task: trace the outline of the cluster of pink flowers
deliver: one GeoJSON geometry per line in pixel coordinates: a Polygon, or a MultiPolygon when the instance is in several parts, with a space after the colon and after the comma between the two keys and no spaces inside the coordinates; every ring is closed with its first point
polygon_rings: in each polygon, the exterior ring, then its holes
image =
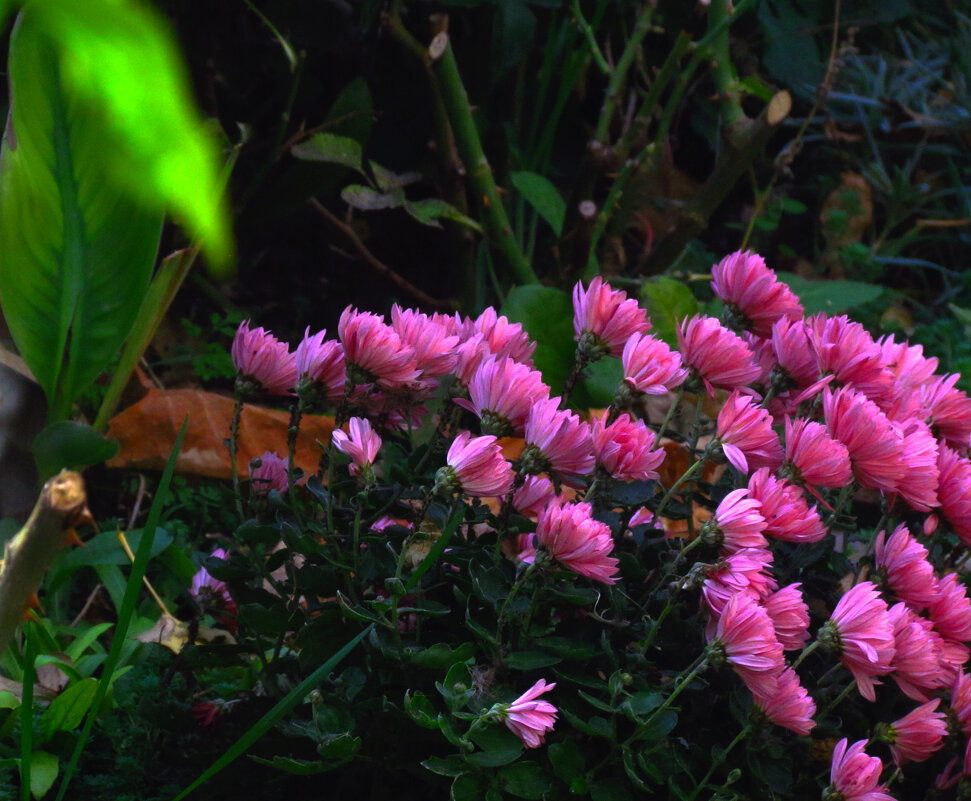
{"type": "MultiPolygon", "coordinates": [[[[597,278],[585,289],[578,283],[573,294],[578,369],[607,355],[620,358],[624,377],[607,416],[589,421],[570,411],[531,363],[535,347],[522,327],[489,308],[476,318],[423,314],[394,306],[389,324],[381,316],[348,308],[341,317],[336,341],[308,332],[294,353],[268,333],[242,324],[232,350],[243,389],[330,401],[349,418],[349,432],[335,431],[334,446],[351,458],[351,474],[372,477],[383,439],[378,432],[406,428],[423,419],[441,377],[454,377],[441,428],[451,441],[434,485],[441,494],[493,498],[537,525],[518,539],[515,557],[522,564],[555,565],[607,585],[617,582],[619,559],[613,555],[615,535],[590,501],[563,494],[562,484],[582,492],[599,483],[657,480],[665,455],[660,436],[644,419],[645,397],[687,389],[722,400],[704,457],[731,464],[736,487],[723,496],[699,536],[718,559],[701,567],[701,603],[707,611],[711,661],[731,664],[766,719],[804,736],[813,728],[817,706],[784,654],[807,646],[810,614],[799,582],[780,588],[773,570],[775,542],[816,543],[827,537],[825,515],[859,488],[878,495],[896,520],[912,512],[926,516],[921,535],[932,536],[943,525],[971,546],[971,401],[920,347],[874,337],[846,316],[806,316],[798,300],[757,254],[739,251],[713,266],[712,288],[726,306],[722,320],[700,314],[680,322],[676,350],[650,332],[650,321],[636,301],[597,278]],[[507,460],[497,437],[522,436],[525,444],[519,460],[507,460]]],[[[944,743],[937,694],[948,688],[965,737],[971,734],[971,691],[965,671],[971,639],[971,602],[957,574],[939,575],[913,531],[903,524],[876,536],[873,581],[858,581],[839,598],[810,648],[824,645],[850,671],[863,698],[873,702],[882,677],[891,677],[904,695],[921,705],[882,732],[897,761],[924,759],[944,743]]],[[[889,798],[878,783],[882,762],[863,753],[866,743],[841,741],[834,754],[830,789],[842,798],[889,798]]],[[[505,710],[505,723],[531,747],[539,745],[555,717],[552,706],[535,698],[553,687],[540,682],[505,710]]],[[[654,524],[652,499],[647,497],[634,525],[654,524]]]]}

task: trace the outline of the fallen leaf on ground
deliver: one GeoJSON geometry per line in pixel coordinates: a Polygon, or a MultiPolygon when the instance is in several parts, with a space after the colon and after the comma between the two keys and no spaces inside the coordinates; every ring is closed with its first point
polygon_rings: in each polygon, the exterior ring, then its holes
{"type": "MultiPolygon", "coordinates": [[[[233,399],[219,394],[193,389],[150,389],[143,398],[114,417],[109,424],[108,435],[118,440],[121,446],[118,454],[106,463],[108,467],[162,471],[167,461],[185,416],[190,415],[187,432],[176,466],[177,473],[223,479],[231,478],[230,458],[224,441],[228,439],[234,404],[233,399]]],[[[242,412],[237,459],[237,470],[241,476],[247,476],[251,460],[270,450],[286,455],[289,412],[246,404],[242,412]]],[[[318,442],[325,446],[329,443],[333,427],[333,417],[321,415],[305,415],[302,419],[294,464],[308,474],[316,474],[322,451],[318,442]]]]}

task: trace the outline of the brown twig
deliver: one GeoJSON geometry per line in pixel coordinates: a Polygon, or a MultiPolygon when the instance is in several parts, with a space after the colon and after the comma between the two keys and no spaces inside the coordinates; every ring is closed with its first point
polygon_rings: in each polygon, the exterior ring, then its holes
{"type": "Polygon", "coordinates": [[[374,256],[354,230],[314,198],[310,198],[309,205],[328,222],[331,226],[342,233],[368,265],[372,267],[377,273],[388,280],[404,293],[425,306],[436,309],[451,310],[452,306],[448,301],[440,300],[432,297],[412,284],[374,256]]]}

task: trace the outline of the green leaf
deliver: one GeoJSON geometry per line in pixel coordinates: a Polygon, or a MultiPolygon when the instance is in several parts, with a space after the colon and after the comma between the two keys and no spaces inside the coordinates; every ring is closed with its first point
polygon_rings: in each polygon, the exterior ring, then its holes
{"type": "MultiPolygon", "coordinates": [[[[118,351],[133,322],[150,277],[161,228],[161,211],[132,198],[128,191],[110,178],[109,162],[116,157],[104,129],[100,111],[73,93],[59,57],[49,38],[47,11],[69,4],[57,1],[28,5],[12,33],[9,59],[11,110],[0,156],[0,250],[4,255],[0,270],[0,297],[15,343],[51,402],[50,419],[65,419],[75,398],[90,385],[118,351]]],[[[139,120],[141,134],[151,129],[139,120]]],[[[127,75],[146,74],[140,67],[127,75]]],[[[79,11],[88,4],[75,4],[79,11]]]]}
{"type": "Polygon", "coordinates": [[[471,643],[466,642],[457,645],[454,649],[446,643],[436,643],[409,656],[411,662],[419,667],[426,668],[440,669],[449,667],[457,662],[462,662],[474,656],[475,646],[471,643]]]}
{"type": "Polygon", "coordinates": [[[520,739],[505,727],[489,727],[475,730],[470,736],[472,740],[483,750],[472,753],[467,758],[468,762],[480,767],[497,767],[509,764],[519,758],[523,751],[523,745],[520,739]]]}
{"type": "Polygon", "coordinates": [[[464,773],[455,777],[451,787],[451,797],[452,801],[481,801],[486,790],[485,782],[483,778],[471,773],[464,773]]]}
{"type": "Polygon", "coordinates": [[[436,682],[436,687],[452,709],[456,709],[464,705],[475,694],[468,665],[463,662],[452,664],[446,675],[444,682],[436,682]]]}
{"type": "Polygon", "coordinates": [[[232,256],[231,230],[222,190],[221,164],[195,105],[184,63],[166,20],[147,4],[114,0],[49,0],[28,4],[23,17],[35,10],[40,24],[58,52],[65,92],[76,102],[75,110],[91,115],[98,122],[97,153],[101,160],[96,179],[108,180],[157,210],[168,208],[201,241],[212,265],[227,266],[232,256]]]}
{"type": "Polygon", "coordinates": [[[31,754],[30,787],[31,795],[35,798],[40,799],[49,791],[58,775],[58,759],[55,755],[42,751],[36,751],[31,754]]]}
{"type": "Polygon", "coordinates": [[[362,147],[355,139],[330,133],[318,133],[307,140],[292,147],[291,152],[295,157],[304,160],[340,164],[362,173],[363,154],[362,147]]]}
{"type": "Polygon", "coordinates": [[[591,404],[591,408],[604,408],[613,402],[616,391],[624,376],[622,363],[620,359],[608,356],[590,365],[582,381],[582,386],[588,394],[591,404]]]}
{"type": "Polygon", "coordinates": [[[0,709],[17,709],[20,705],[20,700],[9,691],[0,691],[0,709]]]}
{"type": "Polygon", "coordinates": [[[586,770],[584,758],[579,748],[574,740],[568,740],[551,744],[547,750],[548,757],[553,768],[553,771],[557,778],[568,784],[584,776],[586,770]]]}
{"type": "Polygon", "coordinates": [[[337,766],[333,762],[317,761],[289,758],[281,756],[275,756],[271,759],[262,758],[251,754],[249,758],[260,764],[296,775],[304,776],[318,774],[332,769],[337,766]]]}
{"type": "Polygon", "coordinates": [[[438,219],[445,219],[450,220],[479,233],[483,230],[479,223],[463,214],[453,206],[445,201],[437,198],[430,198],[425,200],[405,202],[403,206],[406,212],[420,223],[433,227],[441,227],[438,219]]]}
{"type": "Polygon", "coordinates": [[[72,731],[80,725],[96,696],[99,682],[93,678],[87,678],[71,685],[54,699],[42,717],[42,723],[45,739],[51,736],[58,731],[72,731]]]}
{"type": "Polygon", "coordinates": [[[513,185],[544,220],[550,224],[557,236],[561,235],[566,213],[566,203],[554,185],[544,176],[528,171],[512,172],[509,177],[513,185]]]}
{"type": "Polygon", "coordinates": [[[562,391],[564,383],[573,363],[575,351],[572,299],[568,293],[558,289],[532,284],[515,288],[507,297],[500,312],[514,322],[521,323],[537,345],[533,358],[536,367],[543,375],[544,380],[551,388],[554,395],[562,391]]]}
{"type": "MultiPolygon", "coordinates": [[[[52,569],[51,586],[59,586],[71,571],[83,566],[114,565],[127,565],[131,562],[122,548],[115,532],[108,531],[98,534],[86,541],[82,547],[78,547],[59,556],[52,569]]],[[[153,558],[173,542],[172,535],[159,527],[155,535],[148,558],[153,558]]],[[[126,538],[134,551],[138,550],[143,534],[142,529],[127,533],[126,538]]]]}
{"type": "Polygon", "coordinates": [[[523,761],[502,769],[499,773],[499,781],[508,793],[521,798],[530,799],[540,799],[551,788],[551,781],[549,776],[538,763],[531,761],[523,761]]]}
{"type": "Polygon", "coordinates": [[[459,755],[451,755],[447,757],[439,757],[433,756],[421,762],[421,765],[430,771],[439,775],[448,776],[457,776],[465,772],[469,768],[459,755]]]}
{"type": "Polygon", "coordinates": [[[63,651],[72,661],[77,662],[94,642],[104,633],[113,627],[113,623],[106,622],[90,626],[85,630],[71,642],[71,644],[63,651]]]}
{"type": "Polygon", "coordinates": [[[35,438],[31,447],[37,465],[41,480],[45,480],[65,468],[77,469],[107,461],[118,453],[119,447],[118,441],[105,437],[90,426],[82,422],[62,420],[48,425],[35,438]]]}
{"type": "Polygon", "coordinates": [[[652,322],[652,333],[672,347],[677,347],[677,328],[682,320],[700,312],[701,308],[697,300],[686,285],[670,277],[661,276],[644,284],[642,294],[652,322]]]}
{"type": "Polygon", "coordinates": [[[779,279],[788,285],[799,298],[804,307],[807,316],[821,311],[830,314],[836,314],[861,305],[877,298],[884,291],[881,286],[856,281],[836,280],[811,281],[792,273],[777,272],[779,279]]]}
{"type": "Polygon", "coordinates": [[[387,193],[375,191],[369,187],[357,184],[350,184],[341,191],[341,198],[349,205],[359,210],[369,211],[401,207],[405,202],[404,193],[399,189],[387,193]]]}
{"type": "Polygon", "coordinates": [[[506,667],[517,670],[527,671],[551,666],[557,664],[562,661],[560,656],[539,651],[522,651],[509,653],[503,660],[506,667]]]}

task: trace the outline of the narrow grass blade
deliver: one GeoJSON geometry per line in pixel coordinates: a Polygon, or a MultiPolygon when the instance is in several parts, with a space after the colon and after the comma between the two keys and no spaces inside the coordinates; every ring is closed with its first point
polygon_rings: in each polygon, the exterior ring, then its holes
{"type": "Polygon", "coordinates": [[[231,747],[190,785],[172,800],[180,801],[246,751],[283,717],[301,701],[368,635],[373,628],[373,623],[358,634],[275,705],[258,721],[231,747]]]}
{"type": "Polygon", "coordinates": [[[35,679],[36,637],[33,622],[27,622],[24,626],[26,644],[25,651],[21,706],[21,736],[20,740],[21,752],[20,764],[21,794],[22,801],[30,801],[30,773],[32,748],[33,720],[33,688],[35,679]]]}
{"type": "Polygon", "coordinates": [[[87,714],[83,728],[59,786],[55,801],[62,801],[81,755],[88,740],[97,714],[111,685],[111,680],[125,644],[127,633],[140,595],[156,529],[161,515],[177,460],[188,425],[188,416],[186,416],[160,480],[129,575],[110,651],[104,665],[96,696],[87,714]]]}

